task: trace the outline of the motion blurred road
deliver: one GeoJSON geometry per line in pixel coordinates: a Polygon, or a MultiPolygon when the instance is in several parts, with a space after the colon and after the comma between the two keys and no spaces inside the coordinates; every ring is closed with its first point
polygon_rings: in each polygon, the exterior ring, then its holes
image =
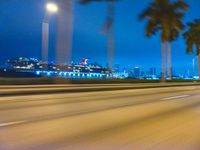
{"type": "MultiPolygon", "coordinates": [[[[43,88],[47,89],[52,87],[31,86],[27,87],[9,86],[11,87],[0,87],[1,94],[0,101],[0,150],[200,150],[200,86],[185,86],[163,87],[139,89],[107,90],[90,91],[87,86],[81,86],[82,89],[86,88],[88,91],[67,92],[63,91],[58,92],[51,89],[49,93],[38,93],[43,88]],[[3,93],[19,91],[23,89],[29,91],[38,90],[37,93],[31,94],[30,92],[23,95],[23,93],[10,95],[4,95],[3,93]]],[[[91,89],[99,87],[100,85],[89,86],[91,89]]],[[[79,88],[70,86],[65,88],[79,88]]],[[[102,85],[102,88],[107,88],[102,85]]],[[[61,87],[54,87],[56,89],[61,87]]]]}

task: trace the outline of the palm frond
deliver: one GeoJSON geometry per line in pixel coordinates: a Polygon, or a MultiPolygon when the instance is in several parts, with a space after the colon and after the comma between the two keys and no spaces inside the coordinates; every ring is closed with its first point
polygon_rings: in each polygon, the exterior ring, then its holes
{"type": "Polygon", "coordinates": [[[154,0],[154,1],[150,3],[148,7],[144,10],[142,12],[139,16],[139,20],[144,20],[144,18],[147,22],[145,33],[148,36],[154,35],[156,33],[161,33],[161,37],[162,41],[172,41],[176,39],[179,35],[179,33],[183,30],[185,26],[182,22],[183,17],[184,18],[186,10],[187,10],[188,6],[183,0],[178,0],[174,1],[168,0],[154,0]]]}
{"type": "Polygon", "coordinates": [[[190,53],[194,51],[195,50],[198,55],[200,51],[200,37],[199,39],[200,35],[200,20],[198,19],[197,19],[192,22],[190,22],[186,25],[188,25],[188,29],[183,35],[184,38],[186,42],[187,48],[187,53],[190,53]]]}

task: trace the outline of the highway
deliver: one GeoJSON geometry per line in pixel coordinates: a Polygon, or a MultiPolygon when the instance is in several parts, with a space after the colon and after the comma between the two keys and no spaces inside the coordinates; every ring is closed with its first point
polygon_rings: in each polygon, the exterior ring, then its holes
{"type": "MultiPolygon", "coordinates": [[[[122,90],[89,90],[100,87],[104,89],[111,85],[107,85],[69,86],[65,86],[58,86],[6,86],[0,87],[0,150],[200,150],[200,86],[195,85],[187,86],[181,86],[149,88],[125,88],[122,90]],[[88,90],[73,92],[57,91],[58,88],[77,88],[86,89],[88,90]],[[9,92],[28,91],[35,91],[39,92],[32,94],[29,92],[23,95],[24,93],[9,95],[9,92]],[[40,93],[39,91],[43,90],[48,91],[49,87],[50,93],[40,93]],[[2,93],[8,93],[6,96],[2,93]]],[[[123,85],[114,85],[121,87],[123,85]]]]}

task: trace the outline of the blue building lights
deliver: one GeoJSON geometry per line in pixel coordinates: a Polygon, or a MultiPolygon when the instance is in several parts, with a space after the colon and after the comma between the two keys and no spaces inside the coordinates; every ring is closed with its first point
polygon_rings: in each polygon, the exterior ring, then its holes
{"type": "Polygon", "coordinates": [[[31,58],[30,59],[22,57],[20,57],[15,59],[9,60],[7,61],[6,66],[8,66],[9,69],[14,70],[18,72],[26,72],[35,74],[36,76],[49,77],[71,78],[111,78],[112,76],[112,70],[103,67],[99,65],[98,65],[83,63],[83,60],[82,62],[78,64],[58,65],[52,63],[48,64],[42,62],[37,59],[31,58]]]}

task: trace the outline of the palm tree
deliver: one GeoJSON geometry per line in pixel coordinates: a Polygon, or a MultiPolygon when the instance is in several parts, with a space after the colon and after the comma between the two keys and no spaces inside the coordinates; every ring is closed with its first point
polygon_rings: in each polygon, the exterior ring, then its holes
{"type": "Polygon", "coordinates": [[[184,17],[185,12],[188,10],[188,5],[183,1],[179,1],[181,0],[174,2],[172,6],[171,6],[172,8],[169,14],[170,19],[168,19],[172,21],[169,21],[169,36],[167,41],[168,51],[168,78],[171,79],[172,79],[172,71],[171,54],[171,43],[178,38],[180,32],[183,31],[183,30],[185,26],[181,21],[184,17]]]}
{"type": "Polygon", "coordinates": [[[117,0],[80,0],[79,2],[82,4],[87,4],[91,2],[107,2],[108,6],[108,13],[107,18],[105,24],[103,28],[104,33],[106,33],[108,37],[108,58],[109,58],[108,62],[108,66],[111,68],[113,65],[114,59],[113,61],[114,57],[114,35],[113,26],[115,10],[114,7],[114,2],[119,1],[117,0]]]}
{"type": "Polygon", "coordinates": [[[199,81],[200,79],[200,37],[199,39],[200,35],[200,19],[195,19],[197,20],[193,20],[195,21],[193,22],[188,23],[188,27],[189,27],[188,31],[186,31],[183,35],[187,45],[187,53],[190,53],[194,51],[195,50],[198,57],[198,67],[199,81]]]}
{"type": "Polygon", "coordinates": [[[168,46],[168,68],[169,78],[171,78],[171,42],[175,40],[183,29],[184,25],[181,20],[182,20],[184,16],[184,12],[188,9],[188,5],[184,2],[181,0],[172,1],[170,0],[153,0],[155,1],[151,2],[149,6],[140,14],[139,18],[143,20],[143,19],[147,19],[147,21],[145,33],[147,37],[151,37],[152,36],[158,32],[160,33],[162,52],[161,50],[162,55],[161,76],[161,80],[165,82],[166,74],[166,49],[168,46]]]}

